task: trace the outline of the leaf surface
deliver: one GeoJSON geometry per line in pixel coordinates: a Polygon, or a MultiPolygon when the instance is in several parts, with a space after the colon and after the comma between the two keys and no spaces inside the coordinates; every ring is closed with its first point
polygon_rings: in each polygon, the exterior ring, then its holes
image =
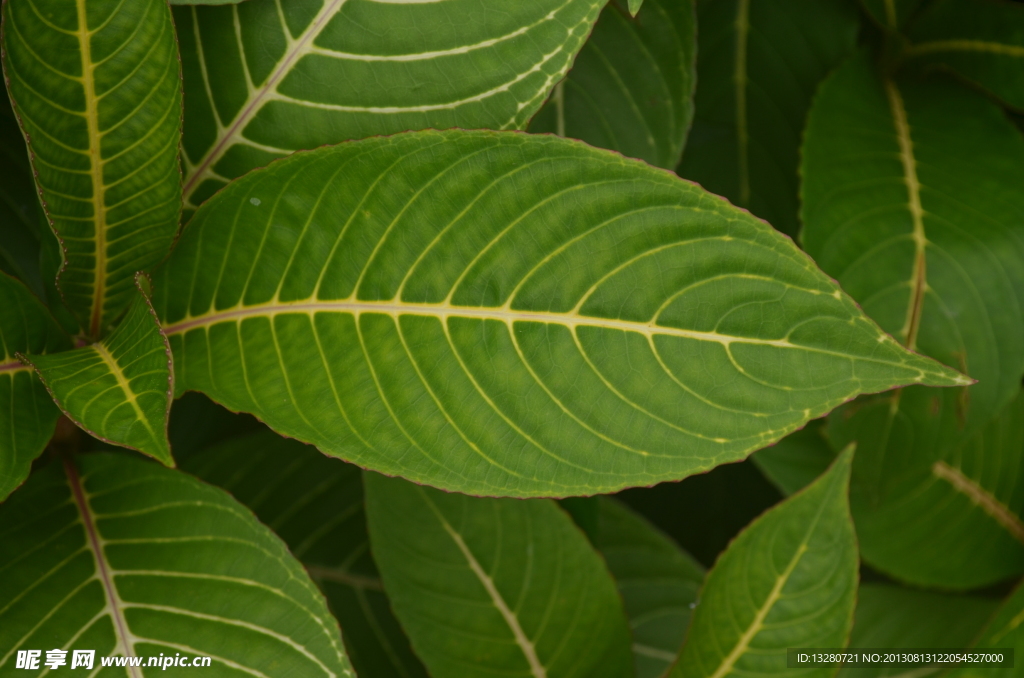
{"type": "MultiPolygon", "coordinates": [[[[847,494],[853,447],[840,454],[830,470],[814,483],[766,512],[741,533],[721,556],[707,577],[680,657],[671,674],[680,677],[720,678],[753,674],[785,674],[787,647],[845,647],[851,629],[858,579],[857,547],[847,494]]],[[[834,676],[834,666],[802,670],[802,675],[817,677],[834,676]]]]}
{"type": "Polygon", "coordinates": [[[57,404],[67,417],[92,435],[104,441],[144,452],[170,466],[173,462],[167,436],[167,420],[174,390],[171,352],[144,290],[145,280],[140,276],[136,278],[137,296],[128,313],[112,334],[101,342],[73,350],[43,355],[32,353],[20,355],[24,363],[35,369],[57,404]]]}
{"type": "Polygon", "coordinates": [[[363,504],[362,476],[359,468],[325,456],[313,448],[265,430],[184,454],[176,448],[178,467],[224,489],[255,512],[258,518],[284,540],[293,555],[300,560],[326,597],[332,613],[340,621],[349,658],[358,675],[378,677],[427,678],[425,670],[410,648],[409,641],[392,613],[370,551],[363,504]]]}
{"type": "MultiPolygon", "coordinates": [[[[25,487],[0,507],[0,573],[6,585],[0,589],[0,671],[13,670],[17,649],[96,649],[96,669],[100,657],[173,655],[212,656],[212,675],[315,676],[354,678],[345,655],[338,629],[318,591],[281,541],[228,495],[189,476],[125,454],[99,453],[76,456],[74,461],[53,464],[33,475],[25,487]]],[[[153,669],[125,669],[129,678],[154,675],[153,669]]]]}
{"type": "MultiPolygon", "coordinates": [[[[850,641],[850,648],[939,648],[960,649],[970,647],[972,642],[998,606],[998,602],[990,598],[946,594],[905,588],[888,584],[867,583],[860,585],[853,629],[850,641]]],[[[843,668],[838,675],[839,678],[874,678],[921,670],[920,666],[905,665],[898,668],[881,666],[877,667],[843,668]]],[[[933,672],[915,674],[922,675],[939,674],[937,666],[933,672]]]]}
{"type": "Polygon", "coordinates": [[[861,0],[861,4],[870,17],[883,29],[894,32],[904,27],[921,5],[924,0],[861,0]]]}
{"type": "Polygon", "coordinates": [[[186,109],[184,146],[186,207],[194,208],[226,182],[289,152],[358,138],[426,128],[522,129],[538,110],[586,40],[606,0],[448,0],[444,2],[373,2],[365,0],[250,0],[237,6],[176,8],[174,12],[182,51],[186,109]]]}
{"type": "Polygon", "coordinates": [[[965,383],[962,375],[903,350],[869,321],[791,242],[750,216],[663,171],[564,139],[507,133],[454,131],[413,133],[361,141],[292,156],[235,182],[203,207],[156,278],[154,302],[174,349],[178,389],[202,391],[231,410],[251,412],[279,432],[367,468],[452,490],[488,495],[553,496],[592,494],[689,475],[750,453],[857,394],[915,382],[939,385],[965,383]]]}
{"type": "MultiPolygon", "coordinates": [[[[1016,569],[1016,556],[954,570],[939,578],[929,556],[915,557],[910,544],[933,543],[938,526],[925,517],[943,509],[913,502],[919,479],[934,485],[930,469],[949,455],[990,421],[1019,393],[1024,366],[1024,232],[1019,227],[1019,215],[1024,209],[1024,139],[992,101],[952,81],[884,80],[874,71],[865,53],[848,62],[823,84],[810,116],[803,153],[803,240],[808,253],[861,304],[866,313],[901,342],[979,379],[972,387],[944,392],[911,388],[855,403],[836,412],[828,423],[834,449],[857,440],[853,504],[865,559],[900,579],[951,587],[982,585],[1016,569]],[[882,550],[905,551],[905,557],[880,559],[882,550]],[[914,518],[894,512],[901,505],[914,507],[914,518]],[[879,515],[878,529],[867,528],[873,512],[879,515]]],[[[1012,467],[1021,451],[986,452],[982,467],[1012,467]]],[[[963,525],[967,534],[981,534],[988,528],[963,525]]]]}
{"type": "Polygon", "coordinates": [[[1024,8],[1019,3],[988,0],[940,0],[931,4],[911,26],[908,36],[912,44],[907,48],[907,55],[924,64],[944,68],[969,81],[974,82],[1014,108],[1024,111],[1024,8]]]}
{"type": "Polygon", "coordinates": [[[679,162],[693,115],[693,91],[696,81],[696,18],[692,0],[649,0],[641,13],[632,20],[615,1],[608,5],[576,60],[572,70],[530,124],[531,133],[548,132],[579,139],[596,146],[617,151],[667,169],[674,169],[679,162]]]}
{"type": "Polygon", "coordinates": [[[69,348],[71,343],[41,303],[22,283],[0,271],[0,345],[3,351],[0,361],[0,416],[0,501],[4,500],[28,476],[32,462],[42,451],[52,435],[60,412],[30,368],[22,364],[15,355],[20,352],[47,353],[69,348]]]}
{"type": "Polygon", "coordinates": [[[47,217],[61,243],[63,264],[57,281],[64,299],[90,337],[98,339],[132,301],[134,273],[152,267],[165,256],[177,231],[180,209],[180,173],[178,159],[181,122],[180,75],[170,11],[163,0],[75,0],[60,0],[53,3],[47,20],[32,1],[5,2],[3,6],[3,66],[17,114],[25,134],[47,217]]]}
{"type": "Polygon", "coordinates": [[[514,675],[535,678],[581,677],[594,675],[625,676],[632,675],[629,630],[621,601],[604,563],[572,521],[553,501],[478,498],[448,493],[367,472],[364,476],[367,516],[372,549],[391,604],[416,651],[434,678],[514,675]]]}
{"type": "Polygon", "coordinates": [[[635,678],[658,678],[664,675],[675,661],[682,644],[704,575],[704,569],[677,545],[642,517],[617,500],[607,497],[598,497],[598,527],[593,542],[604,558],[622,596],[632,632],[635,678]]]}
{"type": "Polygon", "coordinates": [[[795,237],[799,228],[797,171],[801,136],[811,99],[822,78],[853,50],[860,23],[856,6],[843,0],[736,0],[731,2],[711,1],[698,3],[698,58],[694,122],[678,173],[763,218],[781,231],[795,237]]]}

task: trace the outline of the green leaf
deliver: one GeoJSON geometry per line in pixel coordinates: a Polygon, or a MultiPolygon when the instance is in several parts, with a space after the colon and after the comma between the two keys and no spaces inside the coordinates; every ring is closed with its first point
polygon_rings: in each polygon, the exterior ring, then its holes
{"type": "MultiPolygon", "coordinates": [[[[830,470],[810,486],[763,514],[733,541],[706,578],[682,653],[671,674],[680,677],[720,678],[753,674],[786,674],[786,649],[792,647],[845,647],[852,623],[858,579],[857,543],[846,497],[853,451],[851,446],[839,456],[830,470]]],[[[801,675],[816,677],[834,676],[835,667],[802,670],[801,675]]]]}
{"type": "MultiPolygon", "coordinates": [[[[854,471],[854,509],[865,559],[898,578],[924,584],[958,588],[992,581],[1017,569],[1016,556],[983,566],[980,562],[936,578],[941,567],[925,554],[945,528],[916,518],[933,513],[912,498],[920,480],[934,481],[930,469],[998,414],[1020,390],[1024,359],[1024,234],[1018,223],[1024,208],[1024,140],[998,107],[982,95],[950,81],[889,81],[878,76],[865,53],[848,62],[823,84],[810,116],[803,154],[803,240],[808,253],[860,303],[867,314],[903,343],[975,377],[979,384],[945,393],[914,387],[844,407],[830,418],[829,433],[834,449],[856,439],[859,452],[854,471]],[[892,513],[881,523],[868,515],[876,511],[880,517],[902,505],[915,505],[913,517],[892,513]],[[880,559],[882,550],[903,550],[907,557],[880,559]],[[912,543],[929,547],[913,552],[912,543]]],[[[981,466],[999,465],[999,455],[1019,456],[1019,449],[996,453],[981,466]]],[[[953,563],[945,546],[941,562],[953,563]]],[[[953,552],[967,554],[956,541],[953,552]]]]}
{"type": "Polygon", "coordinates": [[[0,362],[0,430],[0,501],[4,500],[28,476],[32,462],[42,451],[53,433],[60,412],[30,368],[23,365],[16,356],[17,352],[48,353],[70,347],[70,342],[42,304],[18,281],[0,271],[0,346],[4,350],[0,362]]]}
{"type": "Polygon", "coordinates": [[[798,229],[798,199],[797,170],[801,135],[812,97],[822,78],[853,50],[860,23],[855,5],[843,0],[737,0],[733,2],[698,2],[698,65],[694,123],[678,173],[763,218],[783,232],[795,237],[798,229]]]}
{"type": "Polygon", "coordinates": [[[1019,675],[1021,658],[1024,654],[1024,585],[1019,585],[994,614],[972,647],[981,650],[992,648],[1013,648],[1015,652],[1015,661],[1017,668],[982,668],[967,666],[952,671],[947,678],[1015,678],[1019,675]]]}
{"type": "Polygon", "coordinates": [[[682,477],[740,458],[859,393],[911,382],[947,385],[966,383],[963,376],[904,350],[883,334],[791,242],[766,225],[666,172],[567,140],[510,133],[452,131],[415,133],[372,139],[297,154],[235,182],[200,209],[156,279],[154,301],[175,354],[176,383],[180,390],[199,390],[232,410],[252,413],[279,432],[367,468],[448,489],[488,495],[557,496],[592,494],[682,477]]]}
{"type": "Polygon", "coordinates": [[[675,661],[683,641],[704,575],[704,568],[646,520],[617,500],[598,496],[598,529],[593,543],[604,557],[624,602],[632,631],[635,678],[658,678],[664,675],[675,661]]]}
{"type": "Polygon", "coordinates": [[[169,0],[169,5],[214,5],[237,4],[245,0],[169,0]]]}
{"type": "Polygon", "coordinates": [[[628,0],[628,9],[630,13],[633,17],[637,16],[645,0],[628,0]]]}
{"type": "Polygon", "coordinates": [[[45,355],[32,353],[19,355],[25,364],[35,369],[57,404],[67,417],[92,435],[106,442],[141,451],[170,466],[174,464],[166,434],[168,416],[174,389],[170,347],[160,328],[144,288],[149,283],[140,275],[136,277],[137,297],[124,319],[107,339],[75,350],[45,355]]]}
{"type": "MultiPolygon", "coordinates": [[[[5,585],[0,591],[0,672],[14,669],[16,649],[95,649],[97,670],[101,657],[175,655],[213,657],[211,675],[353,676],[344,653],[336,622],[330,617],[322,597],[281,541],[224,492],[199,482],[189,476],[125,454],[95,452],[56,463],[33,475],[23,489],[0,507],[0,570],[5,585]]],[[[142,671],[128,669],[129,676],[142,676],[142,671]]]]}
{"type": "Polygon", "coordinates": [[[346,2],[342,0],[251,0],[238,6],[176,8],[174,13],[181,45],[186,105],[184,144],[186,207],[196,207],[229,180],[291,152],[352,139],[426,128],[523,129],[564,75],[592,29],[606,0],[453,0],[442,2],[346,2]]]}
{"type": "Polygon", "coordinates": [[[569,74],[530,124],[530,132],[548,132],[583,140],[595,146],[617,151],[667,169],[674,169],[679,162],[693,114],[692,94],[695,83],[696,18],[691,0],[648,0],[643,11],[631,20],[616,3],[607,6],[569,74]]]}
{"type": "Polygon", "coordinates": [[[889,31],[896,31],[906,25],[909,20],[921,5],[924,0],[861,0],[861,4],[870,17],[882,28],[889,31]]]}
{"type": "MultiPolygon", "coordinates": [[[[957,649],[969,647],[977,634],[998,606],[998,602],[989,598],[951,595],[917,590],[886,584],[869,583],[860,585],[853,629],[850,641],[850,648],[942,648],[957,649]]],[[[839,678],[872,678],[909,672],[918,667],[902,666],[898,669],[884,666],[860,668],[845,668],[838,673],[839,678]]],[[[930,674],[922,672],[912,674],[922,676],[930,674]]]]}
{"type": "MultiPolygon", "coordinates": [[[[864,558],[879,568],[916,583],[962,589],[984,586],[1024,572],[1024,522],[1020,518],[1024,505],[1024,394],[1020,395],[993,421],[964,442],[936,458],[929,454],[936,448],[914,447],[912,437],[920,428],[908,426],[906,431],[896,431],[879,470],[866,465],[855,478],[852,503],[864,558]]],[[[884,431],[891,415],[887,402],[866,404],[845,422],[841,413],[829,426],[834,442],[860,437],[877,449],[882,447],[865,432],[884,431]]]]}
{"type": "Polygon", "coordinates": [[[933,3],[912,25],[908,36],[912,43],[905,53],[919,64],[933,67],[938,66],[980,86],[1016,109],[1024,109],[1024,6],[1013,2],[985,0],[940,0],[933,3]]]}
{"type": "Polygon", "coordinates": [[[3,67],[17,115],[25,134],[47,217],[61,242],[63,257],[58,283],[64,299],[90,337],[99,338],[132,301],[134,273],[154,266],[165,256],[177,232],[180,209],[180,173],[178,160],[181,118],[179,67],[170,12],[164,0],[54,0],[45,19],[33,2],[12,0],[3,4],[3,67]]]}
{"type": "Polygon", "coordinates": [[[534,678],[595,675],[626,676],[632,673],[629,632],[621,601],[605,565],[567,515],[553,501],[477,498],[440,491],[370,473],[364,475],[367,518],[373,552],[393,609],[433,678],[463,677],[470,668],[475,676],[528,675],[534,678]]]}
{"type": "Polygon", "coordinates": [[[750,458],[771,482],[785,495],[790,495],[807,486],[823,473],[835,459],[836,453],[829,444],[823,427],[824,421],[820,420],[811,423],[805,428],[795,432],[771,446],[755,452],[750,458]]]}
{"type": "Polygon", "coordinates": [[[178,467],[224,489],[255,512],[257,517],[285,541],[292,553],[302,563],[327,598],[331,611],[344,629],[344,639],[349,658],[358,675],[379,678],[390,676],[426,678],[426,671],[411,650],[409,642],[390,609],[370,549],[365,520],[361,472],[357,467],[329,458],[310,447],[265,430],[184,454],[176,448],[178,467]]]}

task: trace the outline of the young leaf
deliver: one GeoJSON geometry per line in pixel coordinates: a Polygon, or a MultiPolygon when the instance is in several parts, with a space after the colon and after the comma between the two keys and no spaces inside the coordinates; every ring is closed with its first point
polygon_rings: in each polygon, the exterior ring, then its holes
{"type": "MultiPolygon", "coordinates": [[[[82,455],[39,471],[0,508],[0,572],[5,584],[0,590],[0,671],[13,670],[17,649],[95,649],[97,671],[102,657],[176,655],[212,657],[213,675],[285,675],[353,678],[336,625],[315,587],[281,541],[227,494],[186,475],[125,454],[98,453],[82,455]]],[[[128,669],[128,676],[142,677],[141,669],[128,669]]]]}
{"type": "MultiPolygon", "coordinates": [[[[914,433],[923,425],[900,430],[902,421],[892,427],[890,444],[878,470],[866,465],[856,474],[851,499],[864,559],[881,569],[918,584],[963,589],[985,586],[1024,572],[1024,522],[1020,517],[1024,504],[1024,392],[987,426],[938,458],[931,456],[936,448],[914,446],[914,433]]],[[[890,415],[888,402],[866,404],[846,420],[841,413],[828,426],[834,442],[860,437],[877,448],[882,447],[863,432],[884,430],[890,415]]]]}
{"type": "MultiPolygon", "coordinates": [[[[909,547],[933,539],[920,520],[888,519],[868,536],[864,511],[901,503],[901,493],[915,486],[914,474],[929,478],[933,466],[995,416],[1019,392],[1024,360],[1024,236],[1018,218],[1024,210],[1024,140],[998,107],[983,96],[951,81],[924,82],[883,79],[864,53],[843,66],[824,83],[810,115],[803,153],[803,240],[808,253],[863,305],[865,312],[906,345],[954,366],[980,380],[974,387],[943,393],[913,387],[889,396],[858,402],[835,413],[828,426],[835,448],[857,439],[859,453],[855,466],[854,511],[861,533],[863,555],[873,564],[901,578],[922,583],[921,571],[935,572],[930,557],[909,547]],[[879,549],[907,547],[907,559],[877,561],[879,549]]],[[[971,565],[963,580],[926,580],[933,585],[956,587],[979,584],[983,569],[971,565]]]]}
{"type": "Polygon", "coordinates": [[[845,0],[739,0],[699,2],[698,65],[694,123],[678,173],[765,219],[780,231],[795,237],[798,229],[797,167],[800,138],[813,93],[824,76],[854,48],[860,22],[855,5],[845,0]]]}
{"type": "Polygon", "coordinates": [[[640,516],[615,499],[598,496],[598,528],[592,542],[603,556],[623,598],[633,637],[633,658],[636,678],[658,678],[664,675],[674,662],[682,644],[704,575],[704,569],[673,542],[640,516]]]}
{"type": "Polygon", "coordinates": [[[173,372],[170,347],[160,328],[144,287],[149,282],[137,275],[136,280],[137,296],[127,315],[108,338],[88,346],[56,354],[18,354],[24,363],[35,369],[57,404],[67,417],[92,435],[104,441],[144,452],[170,466],[173,462],[166,432],[168,415],[173,395],[173,372]]]}
{"type": "Polygon", "coordinates": [[[408,640],[391,611],[370,552],[365,520],[361,471],[356,467],[325,456],[310,447],[265,430],[216,445],[192,450],[190,455],[176,448],[178,467],[226,490],[256,513],[257,517],[283,539],[326,596],[331,610],[342,626],[349,658],[358,675],[376,677],[426,678],[426,671],[412,652],[408,640]]]}
{"type": "MultiPolygon", "coordinates": [[[[868,584],[860,585],[853,629],[850,641],[850,648],[945,648],[956,649],[969,647],[999,603],[989,598],[952,595],[915,590],[887,584],[868,584]]],[[[881,665],[877,668],[869,667],[845,668],[838,674],[839,678],[871,678],[892,675],[892,668],[881,665]]]]}
{"type": "MultiPolygon", "coordinates": [[[[847,497],[853,446],[838,456],[831,469],[811,485],[765,513],[736,538],[708,574],[680,657],[671,674],[678,677],[722,678],[741,675],[786,673],[786,649],[790,647],[845,647],[851,627],[858,579],[857,547],[847,497]]],[[[813,677],[834,675],[835,667],[808,669],[801,674],[813,677]]]]}
{"type": "Polygon", "coordinates": [[[451,131],[414,133],[349,143],[289,157],[233,183],[199,210],[166,265],[157,273],[154,300],[175,354],[178,388],[202,391],[231,410],[253,413],[280,433],[316,444],[321,450],[368,468],[451,490],[487,495],[556,496],[591,494],[686,476],[747,455],[853,396],[906,383],[959,384],[965,377],[902,349],[865,318],[849,298],[786,239],[761,222],[669,173],[564,139],[508,133],[451,131]]]}
{"type": "Polygon", "coordinates": [[[1018,585],[1011,595],[1007,598],[989,621],[979,638],[973,643],[972,647],[981,651],[991,648],[1014,648],[1016,668],[985,668],[980,670],[974,666],[966,666],[952,671],[947,678],[1015,678],[1019,677],[1021,656],[1024,651],[1024,585],[1018,585]]]}
{"type": "Polygon", "coordinates": [[[905,25],[921,5],[924,0],[860,0],[861,4],[872,19],[881,27],[889,31],[897,31],[905,25]]]}
{"type": "Polygon", "coordinates": [[[548,132],[583,140],[595,146],[617,151],[667,169],[674,169],[679,162],[693,114],[692,94],[695,83],[696,19],[692,0],[648,0],[643,11],[631,20],[615,2],[607,6],[567,77],[530,124],[530,132],[548,132]]]}
{"type": "Polygon", "coordinates": [[[593,26],[606,0],[449,0],[445,2],[346,2],[342,0],[250,0],[234,7],[176,7],[175,16],[182,52],[186,106],[184,146],[186,207],[194,208],[229,180],[290,152],[358,138],[425,128],[523,129],[570,66],[593,26]]]}
{"type": "Polygon", "coordinates": [[[931,5],[912,25],[908,36],[912,42],[906,54],[924,65],[942,67],[965,79],[978,84],[1006,103],[1018,109],[1024,109],[1024,6],[1013,2],[986,0],[940,0],[931,5]]]}
{"type": "Polygon", "coordinates": [[[627,676],[632,673],[629,630],[615,586],[602,561],[569,517],[553,501],[477,498],[444,492],[367,472],[364,476],[367,516],[372,549],[393,609],[433,678],[463,677],[471,667],[473,675],[494,676],[515,674],[541,678],[581,677],[594,675],[627,676]]]}
{"type": "Polygon", "coordinates": [[[828,441],[822,425],[824,421],[820,420],[810,423],[807,427],[793,433],[774,444],[754,453],[750,458],[768,479],[773,484],[785,495],[791,495],[811,483],[825,471],[834,460],[836,455],[828,441]]]}
{"type": "Polygon", "coordinates": [[[58,284],[63,297],[91,338],[98,339],[132,301],[134,273],[154,266],[165,256],[177,231],[180,209],[180,173],[178,160],[181,118],[179,67],[170,12],[164,0],[58,0],[51,7],[48,19],[28,0],[10,0],[3,3],[3,68],[26,140],[46,213],[64,251],[58,284]]]}
{"type": "Polygon", "coordinates": [[[3,350],[0,360],[0,467],[0,501],[4,500],[28,475],[32,461],[41,453],[53,433],[60,412],[30,368],[22,364],[16,356],[17,352],[47,353],[68,348],[71,342],[58,326],[44,306],[19,282],[0,271],[0,346],[3,350]]]}

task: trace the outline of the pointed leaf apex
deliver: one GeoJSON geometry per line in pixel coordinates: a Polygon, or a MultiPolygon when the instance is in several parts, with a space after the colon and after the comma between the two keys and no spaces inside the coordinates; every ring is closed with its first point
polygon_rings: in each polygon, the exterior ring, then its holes
{"type": "Polygon", "coordinates": [[[640,10],[644,0],[628,0],[628,10],[633,17],[637,15],[640,10]]]}

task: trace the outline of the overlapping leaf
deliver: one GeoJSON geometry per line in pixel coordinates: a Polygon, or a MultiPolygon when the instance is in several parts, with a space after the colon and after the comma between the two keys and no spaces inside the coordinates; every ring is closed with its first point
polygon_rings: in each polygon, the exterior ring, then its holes
{"type": "Polygon", "coordinates": [[[433,678],[516,675],[543,678],[632,675],[629,630],[621,601],[604,563],[568,516],[551,500],[488,499],[447,493],[375,474],[365,474],[366,508],[372,548],[392,607],[433,678]]]}
{"type": "Polygon", "coordinates": [[[291,151],[370,136],[426,128],[523,129],[570,66],[607,0],[448,0],[444,2],[381,2],[362,0],[251,0],[237,6],[176,8],[175,15],[182,52],[186,106],[185,127],[186,207],[195,207],[226,182],[291,151]]]}
{"type": "Polygon", "coordinates": [[[47,353],[69,348],[71,343],[57,325],[44,306],[19,282],[0,271],[0,345],[2,352],[0,359],[0,466],[0,501],[6,498],[28,475],[32,461],[41,453],[52,434],[60,412],[30,368],[22,364],[16,356],[18,352],[47,353]]]}
{"type": "Polygon", "coordinates": [[[847,296],[786,239],[765,224],[665,172],[557,137],[455,131],[415,133],[372,139],[295,155],[231,184],[196,215],[167,264],[156,275],[154,302],[174,350],[178,389],[201,391],[232,410],[253,413],[276,430],[359,465],[444,488],[488,495],[548,496],[592,494],[691,474],[746,455],[857,394],[915,382],[939,385],[964,383],[963,376],[904,350],[866,319],[847,296]]]}
{"type": "MultiPolygon", "coordinates": [[[[887,584],[868,583],[860,585],[853,629],[850,641],[850,648],[939,648],[960,649],[969,647],[998,605],[997,600],[976,596],[960,596],[909,589],[887,584]]],[[[875,678],[879,676],[890,676],[905,672],[920,676],[940,673],[938,667],[926,674],[919,666],[903,665],[898,668],[880,665],[876,667],[845,668],[838,673],[839,678],[875,678]]]]}
{"type": "Polygon", "coordinates": [[[259,519],[284,540],[325,594],[333,614],[342,626],[347,653],[358,675],[379,678],[390,676],[405,678],[426,677],[426,673],[392,613],[370,552],[365,520],[361,472],[356,467],[325,457],[314,449],[263,430],[212,447],[193,449],[190,454],[175,453],[180,468],[231,492],[233,496],[254,511],[259,519]]]}
{"type": "Polygon", "coordinates": [[[919,63],[940,66],[967,80],[976,83],[1010,105],[1020,110],[1024,108],[1024,8],[1021,4],[1004,0],[937,0],[911,26],[908,36],[912,43],[907,50],[907,55],[919,63]]]}
{"type": "Polygon", "coordinates": [[[180,174],[178,162],[181,116],[179,69],[170,11],[163,0],[123,2],[116,0],[58,0],[42,11],[33,0],[17,0],[3,3],[4,71],[29,148],[46,213],[64,251],[59,286],[67,303],[89,335],[98,339],[132,301],[134,273],[157,264],[165,255],[177,231],[180,208],[180,174]]]}
{"type": "MultiPolygon", "coordinates": [[[[796,647],[845,647],[850,632],[857,590],[858,570],[857,546],[847,498],[852,452],[851,447],[839,456],[831,469],[813,484],[766,512],[737,537],[708,574],[680,658],[670,675],[685,678],[717,678],[786,672],[786,649],[796,647]]],[[[817,677],[834,676],[835,666],[801,670],[802,675],[817,677]]]]}
{"type": "Polygon", "coordinates": [[[35,369],[60,408],[76,424],[96,437],[108,442],[144,452],[169,465],[173,465],[166,431],[168,415],[173,395],[173,375],[170,349],[143,288],[149,282],[141,278],[136,278],[137,296],[126,316],[111,335],[102,341],[75,350],[46,354],[27,353],[18,355],[25,363],[35,369]]]}
{"type": "Polygon", "coordinates": [[[693,114],[692,96],[696,78],[696,31],[694,7],[691,0],[649,0],[636,18],[630,18],[620,2],[612,2],[605,8],[593,32],[577,58],[572,70],[529,126],[532,133],[548,132],[583,140],[595,146],[617,151],[667,169],[674,169],[679,162],[693,114]]]}
{"type": "MultiPolygon", "coordinates": [[[[124,454],[101,453],[82,455],[34,474],[27,484],[0,508],[0,672],[13,671],[17,649],[94,649],[98,659],[111,655],[154,656],[159,654],[213,657],[211,675],[291,675],[353,678],[335,621],[331,618],[321,596],[281,541],[229,496],[186,475],[124,454]]],[[[141,669],[127,669],[128,676],[142,676],[141,669]]]]}
{"type": "Polygon", "coordinates": [[[811,98],[822,78],[852,50],[860,25],[856,5],[845,0],[738,0],[731,2],[715,0],[698,3],[699,29],[697,83],[693,128],[678,173],[761,217],[783,232],[796,237],[798,204],[797,169],[800,140],[811,98]]]}
{"type": "MultiPolygon", "coordinates": [[[[956,577],[939,579],[929,556],[910,547],[933,539],[928,518],[933,512],[915,504],[912,516],[886,512],[912,499],[911,490],[940,461],[948,462],[953,449],[995,417],[1019,392],[1024,363],[1024,233],[1018,225],[1024,202],[1019,187],[1024,180],[1024,140],[998,107],[981,95],[946,79],[924,82],[887,80],[876,74],[866,54],[841,67],[823,86],[810,117],[803,154],[804,242],[809,254],[849,292],[880,325],[904,343],[978,378],[978,385],[946,393],[910,387],[890,396],[857,402],[831,416],[829,427],[834,449],[854,439],[859,443],[854,485],[854,511],[861,533],[863,555],[872,563],[902,578],[948,586],[978,585],[988,581],[977,561],[956,577]],[[880,549],[906,548],[905,557],[880,559],[880,549]],[[888,516],[872,530],[866,525],[872,513],[888,516]]],[[[985,465],[1012,466],[1021,450],[987,451],[985,465]]],[[[990,576],[1016,570],[1016,557],[991,563],[990,576]]]]}
{"type": "Polygon", "coordinates": [[[597,528],[592,540],[603,556],[622,596],[632,632],[635,678],[658,678],[664,675],[675,661],[683,641],[704,575],[704,569],[679,547],[640,516],[616,500],[599,496],[597,528]]]}

